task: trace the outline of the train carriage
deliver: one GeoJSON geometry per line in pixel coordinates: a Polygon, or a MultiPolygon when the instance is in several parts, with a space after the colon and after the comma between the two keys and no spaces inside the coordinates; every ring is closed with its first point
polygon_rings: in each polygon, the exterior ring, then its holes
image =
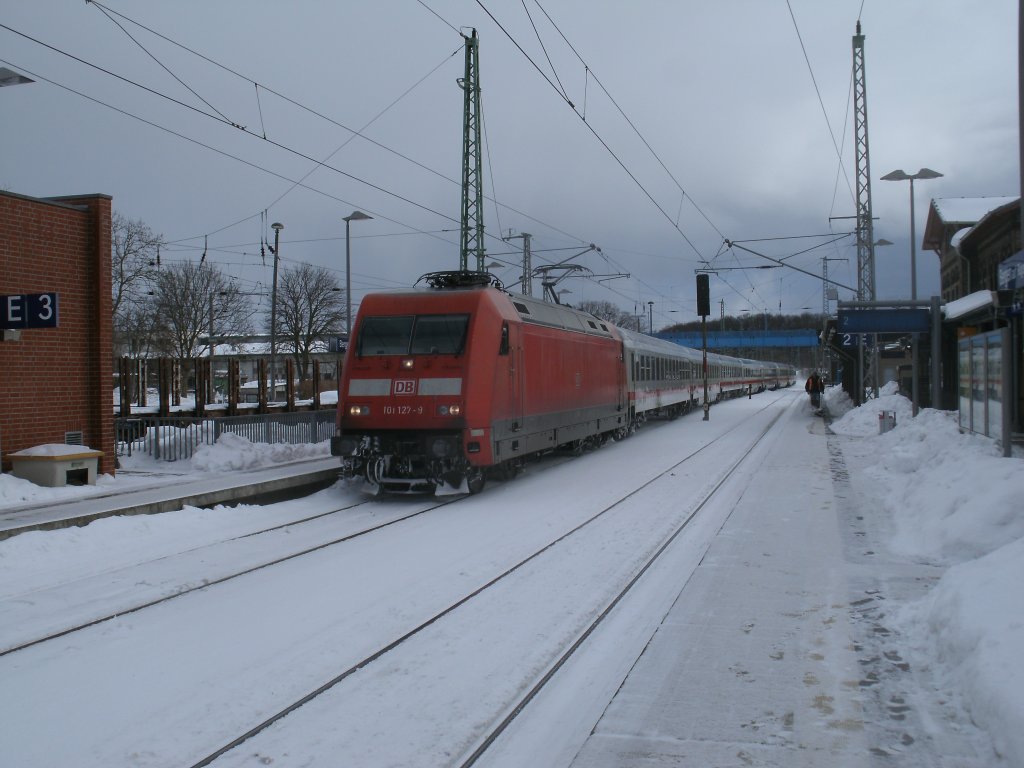
{"type": "MultiPolygon", "coordinates": [[[[526,457],[564,446],[579,450],[610,437],[623,437],[653,415],[673,418],[703,403],[703,358],[701,352],[617,327],[570,307],[509,294],[487,273],[445,272],[424,276],[431,287],[366,295],[357,314],[340,382],[337,432],[331,443],[332,454],[340,457],[345,477],[363,476],[373,492],[429,491],[445,486],[474,493],[482,489],[487,470],[513,476],[526,457]]],[[[708,354],[709,401],[775,386],[786,376],[782,366],[708,354]]]]}

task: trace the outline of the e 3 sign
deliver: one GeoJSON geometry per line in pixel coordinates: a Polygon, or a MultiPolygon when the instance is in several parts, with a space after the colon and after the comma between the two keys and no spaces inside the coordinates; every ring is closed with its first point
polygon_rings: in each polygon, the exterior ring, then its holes
{"type": "Polygon", "coordinates": [[[58,327],[58,292],[49,293],[6,295],[0,296],[0,329],[49,328],[58,327]]]}

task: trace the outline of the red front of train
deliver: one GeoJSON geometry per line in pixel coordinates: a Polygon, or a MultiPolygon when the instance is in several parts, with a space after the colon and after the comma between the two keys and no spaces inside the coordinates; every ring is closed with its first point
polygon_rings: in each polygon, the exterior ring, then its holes
{"type": "Polygon", "coordinates": [[[626,428],[628,419],[621,342],[612,330],[575,328],[581,321],[575,311],[515,297],[492,287],[458,287],[367,295],[361,304],[346,357],[341,383],[336,436],[332,440],[331,453],[341,457],[344,476],[366,478],[371,491],[427,491],[447,486],[473,493],[482,489],[486,470],[496,468],[511,475],[529,454],[626,428]]]}

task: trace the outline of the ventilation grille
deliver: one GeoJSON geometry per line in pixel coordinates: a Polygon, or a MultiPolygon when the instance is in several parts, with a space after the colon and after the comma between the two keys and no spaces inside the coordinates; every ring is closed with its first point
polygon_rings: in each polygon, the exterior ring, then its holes
{"type": "Polygon", "coordinates": [[[65,432],[65,445],[83,445],[83,432],[79,431],[65,432]]]}

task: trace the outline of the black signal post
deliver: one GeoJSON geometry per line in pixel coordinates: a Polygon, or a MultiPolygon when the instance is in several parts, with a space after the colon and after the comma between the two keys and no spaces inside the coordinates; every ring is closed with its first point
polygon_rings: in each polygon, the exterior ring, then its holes
{"type": "Polygon", "coordinates": [[[707,350],[707,332],[706,325],[707,317],[710,313],[709,277],[707,273],[699,273],[696,277],[697,299],[697,307],[698,313],[701,317],[703,377],[704,389],[703,420],[709,421],[709,396],[707,350]]]}

